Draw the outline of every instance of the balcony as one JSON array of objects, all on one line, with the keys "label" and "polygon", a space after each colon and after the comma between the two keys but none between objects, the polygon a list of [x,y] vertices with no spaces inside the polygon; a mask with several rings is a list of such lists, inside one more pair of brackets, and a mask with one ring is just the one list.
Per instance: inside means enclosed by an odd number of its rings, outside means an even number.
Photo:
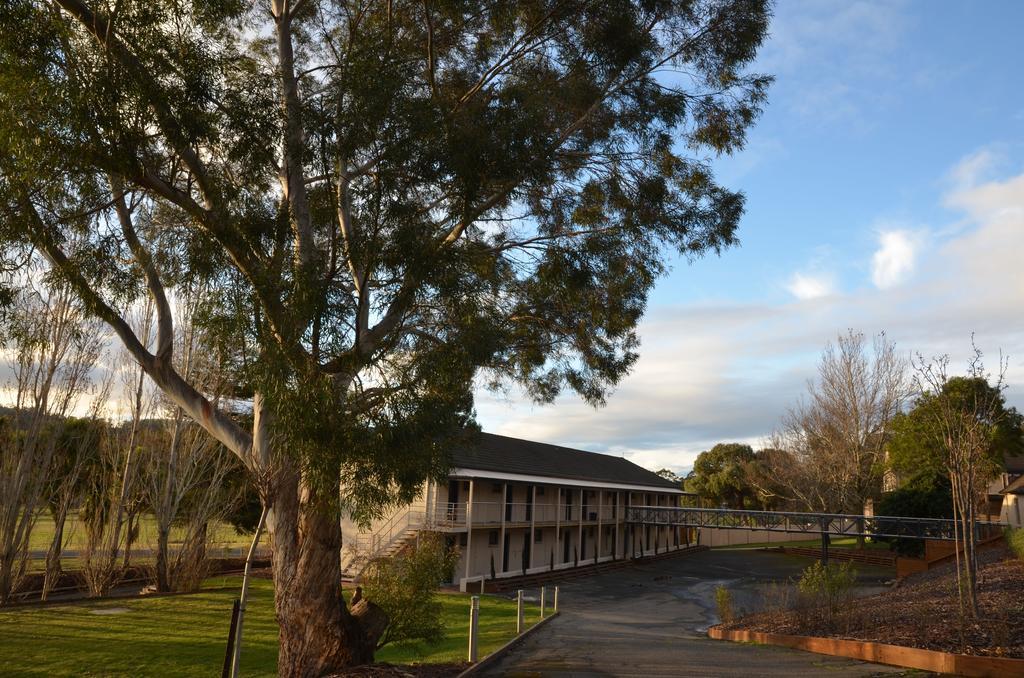
[{"label": "balcony", "polygon": [[[471,519],[474,527],[499,526],[504,522],[505,526],[547,525],[579,523],[580,518],[580,507],[576,505],[518,502],[505,503],[499,502],[473,502]],[[438,529],[458,529],[467,527],[467,502],[439,504],[428,514],[422,514],[422,525]],[[583,519],[584,523],[612,523],[625,517],[622,507],[588,505],[584,507]]]}]

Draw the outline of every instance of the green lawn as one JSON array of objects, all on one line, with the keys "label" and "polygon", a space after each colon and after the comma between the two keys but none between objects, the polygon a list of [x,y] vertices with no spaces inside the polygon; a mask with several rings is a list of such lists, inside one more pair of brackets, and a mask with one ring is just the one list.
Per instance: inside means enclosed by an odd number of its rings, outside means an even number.
[{"label": "green lawn", "polygon": [[[821,548],[821,539],[797,540],[779,542],[760,542],[714,547],[716,549],[737,549],[787,547]],[[830,547],[845,548],[853,549],[857,547],[856,537],[831,537],[830,542]],[[878,542],[868,539],[864,544],[865,549],[889,551],[889,544],[884,542]]]},{"label": "green lawn", "polygon": [[[192,595],[144,599],[92,601],[49,607],[0,610],[0,675],[9,676],[211,676],[220,673],[233,600],[238,594],[239,577],[209,579],[208,590]],[[272,584],[267,580],[254,580],[251,590],[249,609],[245,619],[241,672],[245,676],[274,676],[277,652],[277,628],[274,620]],[[439,663],[465,660],[468,629],[469,595],[442,593],[439,597],[449,631],[446,638],[436,645],[400,644],[386,647],[378,653],[378,661],[397,663]],[[495,650],[513,637],[515,629],[515,601],[486,595],[481,599],[480,632],[480,656]],[[527,606],[527,625],[540,620],[536,605]]]},{"label": "green lawn", "polygon": [[[216,522],[209,525],[209,540],[211,548],[226,547],[249,547],[252,535],[239,535],[229,523]],[[49,548],[54,532],[54,524],[48,513],[39,513],[31,534],[29,546],[31,550],[44,550]],[[76,515],[70,515],[66,521],[64,537],[66,549],[77,550],[85,547],[85,531]],[[154,518],[149,515],[141,515],[139,525],[139,537],[135,544],[140,548],[148,548],[156,544],[156,526]],[[171,532],[171,541],[180,540],[180,528],[174,527]]]}]

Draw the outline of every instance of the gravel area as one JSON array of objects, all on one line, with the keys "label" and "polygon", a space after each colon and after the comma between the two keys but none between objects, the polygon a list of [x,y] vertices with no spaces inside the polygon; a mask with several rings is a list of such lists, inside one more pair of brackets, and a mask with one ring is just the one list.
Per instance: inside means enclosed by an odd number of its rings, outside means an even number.
[{"label": "gravel area", "polygon": [[909,577],[885,593],[849,601],[830,623],[821,615],[802,609],[766,611],[744,617],[722,627],[730,629],[746,629],[770,633],[845,638],[974,655],[1024,658],[1024,561],[1014,558],[1007,549],[1000,547],[980,552],[979,599],[981,615],[977,620],[961,619],[954,564],[947,564],[928,572]]}]

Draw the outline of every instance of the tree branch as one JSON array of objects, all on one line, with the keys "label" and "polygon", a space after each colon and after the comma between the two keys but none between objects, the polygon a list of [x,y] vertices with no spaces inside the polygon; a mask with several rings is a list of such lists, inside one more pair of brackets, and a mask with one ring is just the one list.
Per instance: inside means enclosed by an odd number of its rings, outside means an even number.
[{"label": "tree branch", "polygon": [[119,177],[110,174],[109,179],[112,191],[114,205],[121,227],[122,232],[129,247],[144,273],[149,291],[157,310],[157,347],[155,358],[159,361],[171,364],[173,353],[173,319],[168,301],[156,267],[150,254],[141,243],[134,227],[131,214],[125,201],[123,185]]},{"label": "tree branch", "polygon": [[278,54],[284,109],[284,116],[283,165],[282,188],[289,207],[296,239],[296,255],[299,266],[305,268],[314,262],[314,248],[313,233],[302,163],[304,145],[301,106],[298,90],[298,83],[295,73],[291,28],[291,20],[300,3],[289,9],[287,0],[272,0],[271,10],[275,19]]},{"label": "tree branch", "polygon": [[125,320],[107,304],[60,248],[28,196],[27,191],[21,190],[18,202],[24,216],[28,216],[30,237],[51,264],[78,293],[89,310],[109,325],[144,371],[170,399],[213,436],[244,461],[251,457],[252,437],[180,376],[169,362],[160,361],[148,351]]}]

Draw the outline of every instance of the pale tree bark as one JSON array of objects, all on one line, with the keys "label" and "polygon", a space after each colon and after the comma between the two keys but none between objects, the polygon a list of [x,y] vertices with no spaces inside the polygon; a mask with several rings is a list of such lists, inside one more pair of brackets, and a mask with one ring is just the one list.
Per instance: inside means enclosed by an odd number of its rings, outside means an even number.
[{"label": "pale tree bark", "polygon": [[[162,408],[165,425],[162,430],[153,432],[151,444],[146,447],[142,464],[143,494],[156,523],[156,583],[158,591],[191,590],[200,584],[205,561],[206,525],[230,512],[239,498],[228,489],[227,475],[238,466],[237,458],[222,449],[206,431],[189,420],[178,406],[164,402]],[[225,388],[212,348],[206,344],[193,318],[204,292],[196,286],[180,289],[175,302],[180,316],[176,334],[176,364],[184,379],[200,385],[209,394],[220,394]],[[171,531],[178,525],[181,545],[175,553],[171,552]]]}]

